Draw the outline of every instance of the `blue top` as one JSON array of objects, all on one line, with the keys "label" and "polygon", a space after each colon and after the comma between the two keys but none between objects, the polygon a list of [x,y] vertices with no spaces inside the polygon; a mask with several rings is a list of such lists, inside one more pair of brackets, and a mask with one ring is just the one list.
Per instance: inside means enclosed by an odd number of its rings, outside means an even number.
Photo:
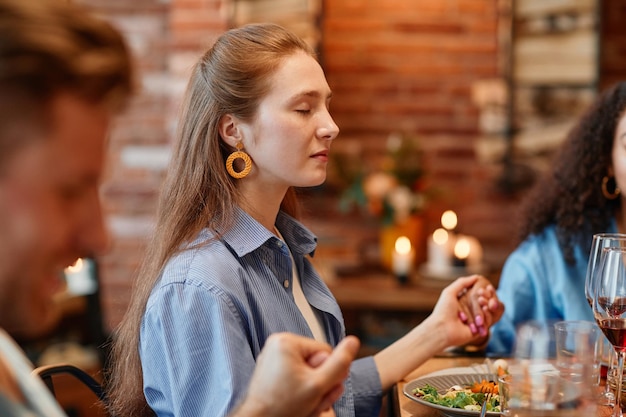
[{"label": "blue top", "polygon": [[[577,245],[574,250],[575,264],[566,263],[557,240],[556,229],[553,225],[544,229],[541,234],[529,236],[507,259],[503,268],[497,292],[498,297],[505,304],[505,311],[500,321],[491,328],[491,334],[487,350],[498,355],[508,355],[512,353],[517,326],[528,320],[548,321],[553,320],[594,320],[591,308],[586,300],[584,289],[589,253]],[[613,224],[607,232],[615,232],[615,224]]]},{"label": "blue top", "polygon": [[[206,229],[201,232],[193,246],[169,260],[148,301],[140,332],[140,353],[143,370],[143,385],[148,404],[161,417],[226,416],[242,399],[254,369],[256,359],[270,334],[277,332],[290,332],[310,337],[314,337],[293,298],[291,261],[288,249],[280,240],[242,210],[238,210],[236,223],[221,239],[210,241],[214,234]],[[296,220],[281,212],[278,216],[276,225],[292,252],[305,296],[320,319],[328,342],[334,347],[345,335],[344,321],[338,304],[307,258],[313,255],[316,245],[316,237]],[[337,417],[362,416],[379,416],[383,388],[372,356],[354,361],[343,395],[334,407]]]}]

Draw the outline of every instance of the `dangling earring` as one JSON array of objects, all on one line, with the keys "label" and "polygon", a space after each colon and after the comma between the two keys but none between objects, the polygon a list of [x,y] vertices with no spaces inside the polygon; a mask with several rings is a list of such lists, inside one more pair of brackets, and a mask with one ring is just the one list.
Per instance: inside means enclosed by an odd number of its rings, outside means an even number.
[{"label": "dangling earring", "polygon": [[[620,194],[621,192],[616,183],[615,182],[615,177],[611,177],[605,176],[602,180],[602,188],[601,186],[603,196],[607,199],[609,200],[613,200],[617,198]],[[614,191],[613,192],[609,192],[607,185],[612,179]]]},{"label": "dangling earring", "polygon": [[[251,159],[248,154],[242,151],[243,147],[242,142],[237,142],[236,147],[237,151],[231,153],[228,157],[225,164],[227,171],[233,178],[240,179],[246,177],[250,172],[252,167],[252,163]],[[234,166],[234,162],[238,159],[243,160],[244,164],[244,168],[239,172],[235,171]]]}]

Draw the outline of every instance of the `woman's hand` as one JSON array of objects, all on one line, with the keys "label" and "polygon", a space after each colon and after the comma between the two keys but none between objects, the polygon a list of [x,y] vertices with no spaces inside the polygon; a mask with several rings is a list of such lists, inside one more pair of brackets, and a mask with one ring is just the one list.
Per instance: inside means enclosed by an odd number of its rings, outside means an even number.
[{"label": "woman's hand", "polygon": [[470,287],[466,287],[458,294],[458,298],[460,306],[459,317],[461,321],[468,325],[473,334],[479,336],[478,339],[473,341],[474,344],[482,344],[487,341],[490,327],[499,320],[504,312],[504,306],[497,297],[495,289],[491,282],[487,278],[477,275],[477,281]]},{"label": "woman's hand", "polygon": [[468,344],[478,344],[485,341],[488,336],[488,328],[500,318],[504,311],[504,306],[498,299],[492,284],[485,277],[477,275],[459,278],[444,289],[431,315],[432,319],[438,322],[442,330],[446,331],[448,341],[447,346],[456,346]]},{"label": "woman's hand", "polygon": [[[483,286],[485,278],[477,275],[459,278],[444,288],[431,314],[421,323],[401,338],[375,355],[374,358],[384,391],[434,355],[449,347],[459,346],[478,341],[482,337],[478,334],[475,322],[472,330],[467,316],[471,314],[475,317],[473,304],[467,304],[465,299],[476,284]],[[490,324],[499,319],[503,311],[503,307],[492,292],[485,290],[470,298],[475,297],[484,322]],[[481,309],[483,305],[487,307],[487,311]],[[489,310],[492,305],[494,310]]]}]

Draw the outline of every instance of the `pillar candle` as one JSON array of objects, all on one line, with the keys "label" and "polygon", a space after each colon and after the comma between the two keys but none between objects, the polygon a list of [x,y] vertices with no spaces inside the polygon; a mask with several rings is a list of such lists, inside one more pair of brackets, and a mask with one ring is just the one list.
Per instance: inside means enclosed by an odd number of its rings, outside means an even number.
[{"label": "pillar candle", "polygon": [[454,257],[453,266],[466,268],[468,260],[471,250],[471,246],[470,241],[466,236],[461,235],[456,241],[454,247]]},{"label": "pillar candle", "polygon": [[451,234],[441,227],[440,229],[435,230],[429,239],[427,248],[428,256],[428,266],[431,271],[438,272],[447,272],[451,265]]},{"label": "pillar candle", "polygon": [[406,277],[411,273],[415,257],[415,252],[411,246],[410,240],[405,236],[401,236],[396,241],[394,250],[392,256],[392,269],[395,275],[401,277]]}]

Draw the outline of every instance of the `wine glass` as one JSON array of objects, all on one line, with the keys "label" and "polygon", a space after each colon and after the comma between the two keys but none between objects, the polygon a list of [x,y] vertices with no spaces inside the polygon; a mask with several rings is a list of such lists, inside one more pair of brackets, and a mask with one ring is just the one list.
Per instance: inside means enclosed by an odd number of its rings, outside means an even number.
[{"label": "wine glass", "polygon": [[[585,296],[591,308],[593,308],[592,301],[597,274],[598,266],[600,264],[602,251],[605,247],[626,247],[626,234],[616,233],[600,233],[594,235],[589,256],[588,266],[586,271],[585,288]],[[615,402],[615,397],[609,383],[608,382],[597,400],[600,405],[612,406]],[[610,375],[615,364],[614,360],[616,355],[614,351],[610,352],[607,357],[607,375]]]},{"label": "wine glass", "polygon": [[593,235],[593,239],[589,256],[588,266],[586,271],[585,288],[585,296],[591,308],[592,306],[592,299],[594,291],[593,286],[595,279],[595,274],[597,267],[600,263],[601,259],[602,249],[609,247],[626,247],[626,234],[616,233],[599,233]]},{"label": "wine glass", "polygon": [[612,417],[622,417],[621,402],[623,371],[626,352],[626,248],[616,247],[607,247],[602,250],[597,273],[597,280],[594,286],[593,305],[593,311],[595,319],[605,335],[616,351],[618,360],[617,366],[615,403],[613,409]]}]

